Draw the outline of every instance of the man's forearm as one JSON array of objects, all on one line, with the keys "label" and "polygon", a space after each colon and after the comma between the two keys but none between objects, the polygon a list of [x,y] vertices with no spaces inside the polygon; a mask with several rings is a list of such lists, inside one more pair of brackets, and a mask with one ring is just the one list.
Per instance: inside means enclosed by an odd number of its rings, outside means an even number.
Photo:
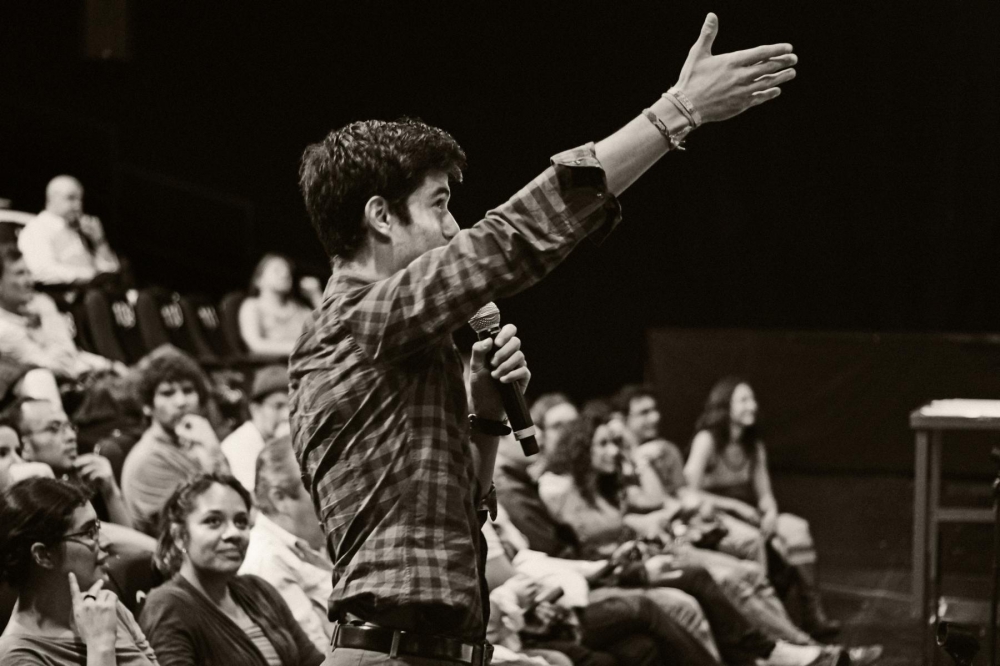
[{"label": "man's forearm", "polygon": [[116,484],[113,487],[103,492],[102,494],[108,513],[108,517],[110,521],[116,524],[131,528],[133,527],[131,516],[125,504],[120,490]]},{"label": "man's forearm", "polygon": [[[614,195],[619,195],[661,158],[670,148],[669,144],[649,119],[642,115],[638,115],[626,125],[611,135],[597,143],[595,147],[596,155],[605,172],[609,189]],[[672,135],[688,126],[688,121],[670,101],[662,97],[649,108],[666,126]]]}]

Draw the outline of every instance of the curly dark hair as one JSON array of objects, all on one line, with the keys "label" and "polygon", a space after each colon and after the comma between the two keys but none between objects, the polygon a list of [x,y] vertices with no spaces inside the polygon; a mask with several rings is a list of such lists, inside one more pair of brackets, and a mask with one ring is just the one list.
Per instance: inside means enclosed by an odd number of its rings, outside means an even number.
[{"label": "curly dark hair", "polygon": [[192,381],[199,396],[200,404],[203,409],[207,406],[209,391],[206,378],[198,363],[191,357],[175,347],[163,346],[146,356],[138,367],[139,377],[137,384],[137,391],[143,406],[151,406],[157,387],[164,382]]},{"label": "curly dark hair", "polygon": [[367,234],[363,218],[365,205],[372,196],[380,195],[387,200],[390,210],[405,223],[410,221],[406,200],[420,185],[430,171],[442,171],[460,183],[466,159],[465,153],[449,133],[415,119],[402,118],[397,121],[362,121],[352,123],[330,133],[322,142],[310,145],[304,151],[299,170],[300,187],[311,223],[329,256],[349,258],[360,248]]},{"label": "curly dark hair", "polygon": [[236,491],[244,502],[248,511],[252,510],[253,504],[250,494],[236,478],[225,474],[201,474],[178,487],[167,501],[160,514],[158,535],[156,551],[154,555],[154,564],[163,575],[169,578],[179,571],[185,554],[176,546],[175,540],[178,536],[187,539],[186,520],[195,509],[198,498],[216,484],[226,486]]},{"label": "curly dark hair", "polygon": [[[704,410],[696,421],[695,432],[706,430],[713,436],[717,450],[725,446],[730,440],[730,430],[732,398],[736,388],[742,384],[750,385],[746,379],[731,374],[719,380],[711,389]],[[744,428],[738,442],[751,457],[759,438],[758,427],[754,425]]]},{"label": "curly dark hair", "polygon": [[590,420],[580,419],[570,425],[559,439],[556,445],[545,452],[545,470],[557,474],[568,474],[583,497],[592,504],[596,501],[596,496],[598,489],[598,475],[592,464],[592,442],[598,424]]},{"label": "curly dark hair", "polygon": [[23,480],[9,487],[0,497],[0,582],[6,582],[16,589],[27,583],[33,560],[31,549],[36,542],[50,546],[56,544],[71,526],[73,512],[87,503],[92,495],[77,483],[43,477],[36,477]]}]

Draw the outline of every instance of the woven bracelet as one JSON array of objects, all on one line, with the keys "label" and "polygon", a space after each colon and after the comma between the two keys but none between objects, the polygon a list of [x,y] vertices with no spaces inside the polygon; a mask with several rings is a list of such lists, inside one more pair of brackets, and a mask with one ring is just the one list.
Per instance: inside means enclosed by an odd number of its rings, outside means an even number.
[{"label": "woven bracelet", "polygon": [[682,140],[671,134],[668,128],[658,116],[647,107],[642,113],[648,119],[667,141],[671,150],[685,150]]}]

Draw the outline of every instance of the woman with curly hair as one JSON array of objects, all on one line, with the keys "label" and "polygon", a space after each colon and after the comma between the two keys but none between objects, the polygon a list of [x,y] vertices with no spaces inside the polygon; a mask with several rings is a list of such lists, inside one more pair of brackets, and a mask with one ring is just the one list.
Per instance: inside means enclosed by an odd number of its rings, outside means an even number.
[{"label": "woman with curly hair", "polygon": [[6,490],[0,498],[0,580],[17,590],[18,600],[11,618],[0,639],[0,662],[6,666],[62,665],[69,666],[85,663],[89,666],[150,666],[158,663],[153,651],[132,615],[111,591],[103,588],[107,578],[107,543],[101,536],[101,524],[86,492],[72,482],[39,477],[20,481]]},{"label": "woman with curly hair", "polygon": [[199,475],[176,490],[164,507],[155,561],[158,569],[171,580],[150,592],[139,619],[163,666],[219,666],[223,664],[239,664],[243,666],[315,666],[323,662],[323,657],[297,622],[279,592],[262,579],[252,575],[237,575],[248,546],[252,503],[249,494],[235,478],[227,475]]},{"label": "woman with curly hair", "polygon": [[752,388],[746,380],[731,375],[717,382],[710,392],[704,411],[697,422],[695,435],[684,471],[686,479],[692,487],[704,490],[714,506],[759,529],[773,551],[770,570],[776,580],[776,569],[790,567],[802,600],[804,627],[815,637],[834,635],[840,628],[840,623],[827,617],[822,606],[816,580],[816,552],[807,520],[794,515],[780,512],[772,488],[764,443],[759,437],[757,416],[758,408]]}]

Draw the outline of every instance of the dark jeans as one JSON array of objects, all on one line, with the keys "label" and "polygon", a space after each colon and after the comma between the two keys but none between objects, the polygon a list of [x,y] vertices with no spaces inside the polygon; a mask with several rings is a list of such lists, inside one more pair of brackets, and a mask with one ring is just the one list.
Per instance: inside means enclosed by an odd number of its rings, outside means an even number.
[{"label": "dark jeans", "polygon": [[680,575],[665,582],[665,586],[679,589],[689,594],[699,602],[710,625],[715,639],[724,662],[731,666],[754,665],[757,658],[765,658],[771,654],[775,644],[752,625],[728,599],[708,572],[702,566],[685,566],[678,570]]},{"label": "dark jeans", "polygon": [[589,605],[581,614],[582,645],[558,642],[544,643],[544,647],[561,651],[572,659],[575,666],[688,666],[720,666],[700,643],[678,625],[650,599],[641,596],[611,597]]}]

